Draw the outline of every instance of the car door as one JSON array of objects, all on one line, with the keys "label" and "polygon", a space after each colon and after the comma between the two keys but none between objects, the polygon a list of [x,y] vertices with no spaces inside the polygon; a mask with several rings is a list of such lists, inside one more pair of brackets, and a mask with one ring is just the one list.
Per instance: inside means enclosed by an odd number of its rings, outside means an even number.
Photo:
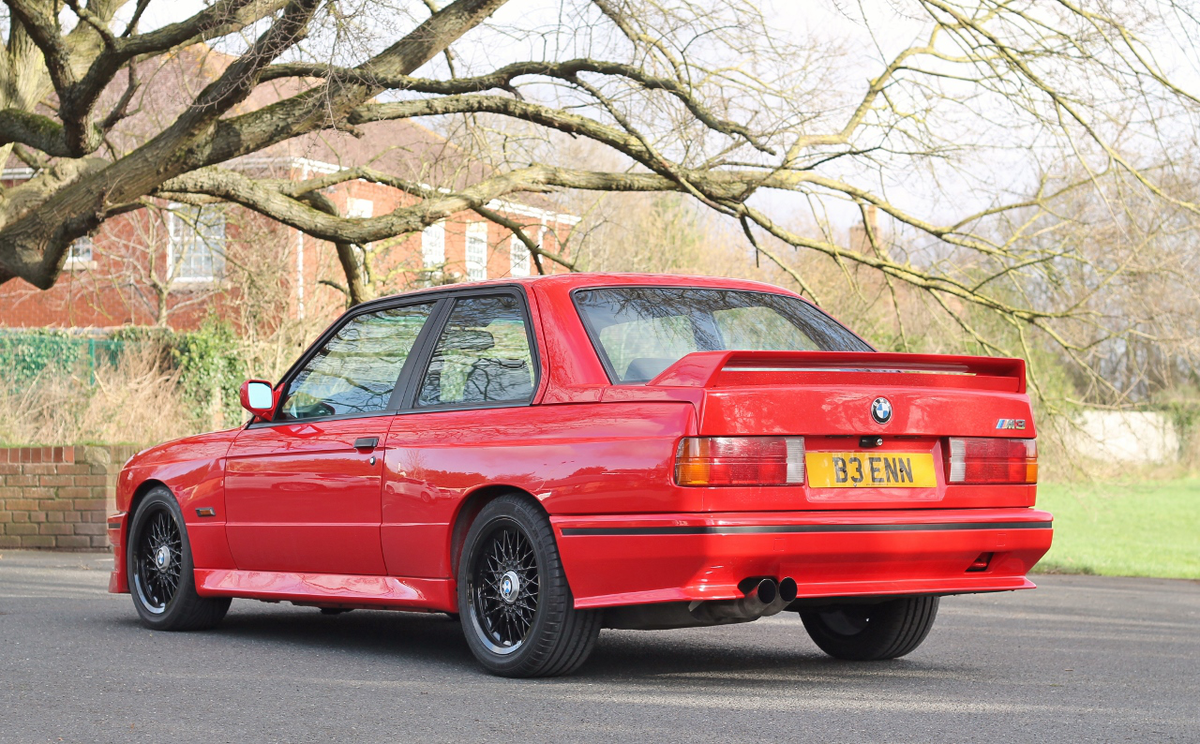
[{"label": "car door", "polygon": [[381,536],[385,561],[390,575],[442,579],[450,574],[446,555],[450,523],[465,494],[505,473],[512,446],[528,436],[526,410],[532,401],[539,381],[537,352],[524,295],[517,290],[494,290],[455,297],[435,337],[431,334],[426,361],[408,379],[402,407],[388,435]]},{"label": "car door", "polygon": [[383,457],[396,386],[438,303],[429,301],[363,312],[343,318],[285,378],[274,420],[250,424],[236,439],[228,455],[225,480],[228,543],[238,569],[353,575],[384,575],[385,569],[380,540]]}]

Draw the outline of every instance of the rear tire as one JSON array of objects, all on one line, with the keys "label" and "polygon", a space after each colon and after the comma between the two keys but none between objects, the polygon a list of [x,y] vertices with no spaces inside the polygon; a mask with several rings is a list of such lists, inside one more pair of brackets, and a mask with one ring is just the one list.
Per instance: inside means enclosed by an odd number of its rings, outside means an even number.
[{"label": "rear tire", "polygon": [[126,566],[128,582],[134,604],[143,625],[154,630],[175,631],[210,629],[219,624],[230,606],[231,598],[203,598],[195,592],[194,568],[188,536],[180,508],[173,494],[165,487],[159,486],[149,491],[138,507],[129,530],[126,551]]},{"label": "rear tire", "polygon": [[898,658],[915,650],[927,636],[935,620],[939,603],[938,596],[918,596],[887,601],[879,604],[841,604],[802,610],[799,614],[811,638],[824,652],[836,658],[848,660],[880,660]]},{"label": "rear tire", "polygon": [[511,677],[556,676],[571,673],[587,660],[599,632],[602,612],[575,609],[549,520],[537,505],[517,495],[505,495],[485,505],[467,533],[458,571],[458,601],[465,638],[475,657],[490,673]]}]

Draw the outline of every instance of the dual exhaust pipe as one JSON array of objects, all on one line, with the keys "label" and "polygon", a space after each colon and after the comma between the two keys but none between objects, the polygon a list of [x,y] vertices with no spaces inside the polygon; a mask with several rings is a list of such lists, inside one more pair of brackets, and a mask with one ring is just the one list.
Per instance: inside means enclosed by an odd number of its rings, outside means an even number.
[{"label": "dual exhaust pipe", "polygon": [[773,578],[750,578],[740,582],[739,587],[745,594],[743,598],[732,600],[710,601],[703,603],[691,610],[691,614],[698,620],[706,623],[717,624],[748,621],[777,614],[783,610],[797,597],[798,591],[797,583],[790,576],[777,581]]}]

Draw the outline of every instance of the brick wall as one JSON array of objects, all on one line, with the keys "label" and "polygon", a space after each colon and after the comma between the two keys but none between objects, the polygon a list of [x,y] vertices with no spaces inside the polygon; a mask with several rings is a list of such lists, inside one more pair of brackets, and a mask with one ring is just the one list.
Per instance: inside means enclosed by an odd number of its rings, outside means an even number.
[{"label": "brick wall", "polygon": [[134,447],[71,446],[67,447],[38,447],[0,448],[0,548],[29,548],[71,550],[103,549],[109,546],[106,533],[106,515],[113,511],[116,479],[122,464],[138,449]]}]

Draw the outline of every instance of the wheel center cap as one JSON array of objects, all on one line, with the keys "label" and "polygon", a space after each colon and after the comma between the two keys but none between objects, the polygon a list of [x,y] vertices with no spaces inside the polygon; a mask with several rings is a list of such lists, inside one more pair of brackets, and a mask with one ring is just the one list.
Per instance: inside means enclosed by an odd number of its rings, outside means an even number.
[{"label": "wheel center cap", "polygon": [[154,557],[156,567],[161,571],[167,569],[171,562],[171,555],[168,547],[164,545],[159,547],[155,552]]},{"label": "wheel center cap", "polygon": [[501,577],[500,584],[500,590],[501,598],[507,603],[512,604],[516,599],[520,590],[520,580],[518,576],[515,572],[510,570]]}]

